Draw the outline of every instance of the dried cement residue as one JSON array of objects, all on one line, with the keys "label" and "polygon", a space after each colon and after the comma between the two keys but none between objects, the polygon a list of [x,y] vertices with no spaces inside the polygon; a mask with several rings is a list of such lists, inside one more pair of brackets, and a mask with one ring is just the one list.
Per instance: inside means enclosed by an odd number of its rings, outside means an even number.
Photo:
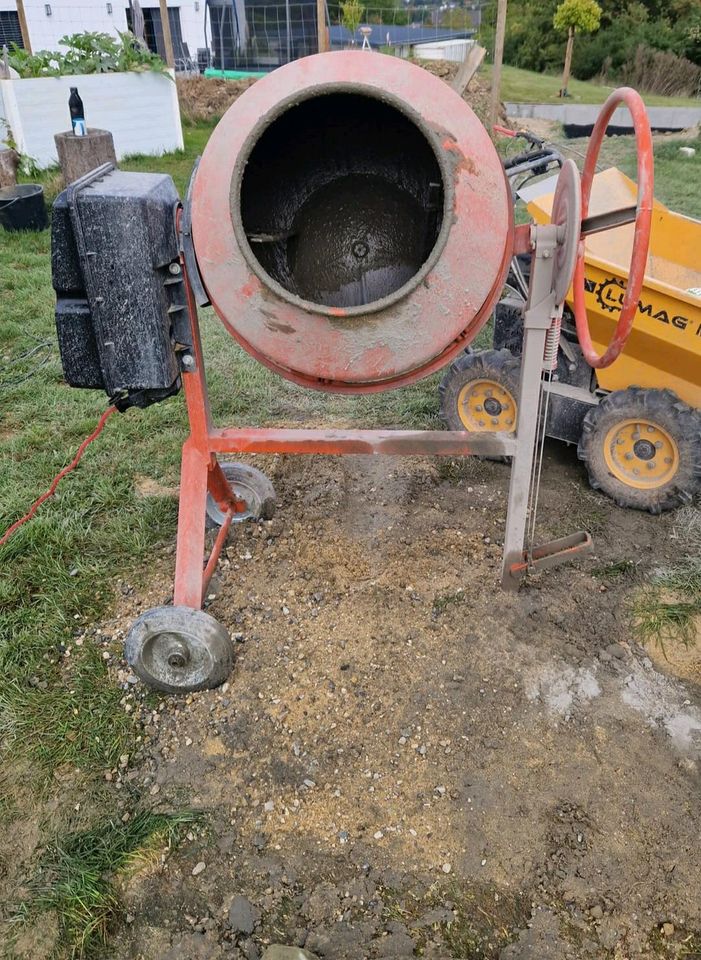
[{"label": "dried cement residue", "polygon": [[564,717],[569,716],[579,706],[601,695],[601,688],[592,669],[583,667],[577,669],[562,663],[545,665],[526,679],[525,688],[528,699],[532,701],[538,700],[544,703],[550,712]]},{"label": "dried cement residue", "polygon": [[681,751],[701,755],[701,711],[691,704],[682,685],[656,671],[649,660],[641,662],[634,661],[628,665],[630,671],[624,676],[621,698],[626,705],[643,714],[650,726],[663,728],[667,732],[675,747]]}]

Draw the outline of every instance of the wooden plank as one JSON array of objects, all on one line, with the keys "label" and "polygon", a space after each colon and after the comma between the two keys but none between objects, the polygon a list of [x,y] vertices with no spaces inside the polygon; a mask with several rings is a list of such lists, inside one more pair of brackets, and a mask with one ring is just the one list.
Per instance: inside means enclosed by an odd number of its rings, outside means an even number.
[{"label": "wooden plank", "polygon": [[168,67],[174,68],[175,62],[171,31],[167,5],[167,0],[160,0],[160,10],[161,22],[166,58],[166,63]]},{"label": "wooden plank", "polygon": [[24,48],[28,53],[32,53],[29,31],[24,6],[24,0],[16,0],[17,11]]},{"label": "wooden plank", "polygon": [[482,63],[486,54],[486,49],[474,43],[468,50],[465,57],[459,68],[457,73],[451,85],[456,92],[461,96],[468,87],[470,82]]},{"label": "wooden plank", "polygon": [[317,11],[318,43],[318,53],[326,52],[330,49],[329,42],[329,35],[327,27],[326,13],[327,11],[326,4],[326,0],[318,0],[316,5]]}]

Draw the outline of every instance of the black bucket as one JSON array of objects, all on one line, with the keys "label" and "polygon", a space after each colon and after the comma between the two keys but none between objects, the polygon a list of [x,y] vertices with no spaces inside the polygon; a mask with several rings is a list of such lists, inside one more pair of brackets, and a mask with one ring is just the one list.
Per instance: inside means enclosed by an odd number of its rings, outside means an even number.
[{"label": "black bucket", "polygon": [[0,225],[7,231],[40,231],[48,228],[48,218],[44,198],[43,187],[36,184],[21,184],[0,189]]}]

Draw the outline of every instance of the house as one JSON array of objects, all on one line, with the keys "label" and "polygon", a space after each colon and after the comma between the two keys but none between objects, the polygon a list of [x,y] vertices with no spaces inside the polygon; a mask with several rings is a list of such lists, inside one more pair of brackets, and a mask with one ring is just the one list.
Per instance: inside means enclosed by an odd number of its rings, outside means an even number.
[{"label": "house", "polygon": [[[266,72],[290,61],[316,52],[318,48],[317,0],[299,0],[271,3],[267,0],[167,0],[177,70],[197,64],[227,71]],[[132,0],[23,0],[31,46],[34,51],[58,49],[62,36],[87,31],[111,33],[131,29],[133,22]],[[415,13],[420,22],[403,25],[380,23],[366,23],[368,42],[372,49],[385,49],[404,57],[412,55],[462,60],[475,29],[449,29],[437,24],[439,8],[422,8],[423,12]],[[165,57],[159,0],[140,0],[144,21],[144,37],[151,51]],[[23,46],[16,0],[0,0],[0,45],[13,43]],[[330,47],[337,49],[363,44],[360,30],[353,39],[347,28],[333,24],[330,28]],[[395,11],[378,11],[377,19],[394,14],[405,20],[413,15],[410,9],[399,8]],[[476,26],[481,6],[474,3],[469,15]],[[340,15],[338,7],[333,7],[333,21]],[[449,15],[451,9],[446,5],[439,10]],[[372,8],[369,4],[366,15],[372,20]]]},{"label": "house", "polygon": [[[132,22],[131,0],[27,0],[23,2],[32,51],[58,49],[63,36],[88,31],[112,33],[129,29]],[[170,24],[176,61],[196,59],[198,49],[205,47],[206,30],[205,26],[206,0],[167,0]],[[163,36],[159,0],[139,0],[144,16],[144,37],[151,50],[164,56]],[[0,48],[13,42],[24,47],[16,0],[0,0]]]}]

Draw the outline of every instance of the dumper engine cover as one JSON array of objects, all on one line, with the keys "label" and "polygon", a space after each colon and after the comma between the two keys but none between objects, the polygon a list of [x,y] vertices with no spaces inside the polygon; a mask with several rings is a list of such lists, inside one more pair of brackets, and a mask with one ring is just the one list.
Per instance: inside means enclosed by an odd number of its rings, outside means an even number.
[{"label": "dumper engine cover", "polygon": [[512,201],[501,162],[488,134],[467,103],[441,79],[401,59],[372,52],[348,51],[312,56],[279,68],[250,87],[229,109],[210,138],[197,171],[192,192],[192,238],[202,282],[217,313],[239,343],[262,363],[295,382],[333,392],[361,393],[407,384],[442,367],[474,338],[488,318],[504,284],[513,245]]}]

